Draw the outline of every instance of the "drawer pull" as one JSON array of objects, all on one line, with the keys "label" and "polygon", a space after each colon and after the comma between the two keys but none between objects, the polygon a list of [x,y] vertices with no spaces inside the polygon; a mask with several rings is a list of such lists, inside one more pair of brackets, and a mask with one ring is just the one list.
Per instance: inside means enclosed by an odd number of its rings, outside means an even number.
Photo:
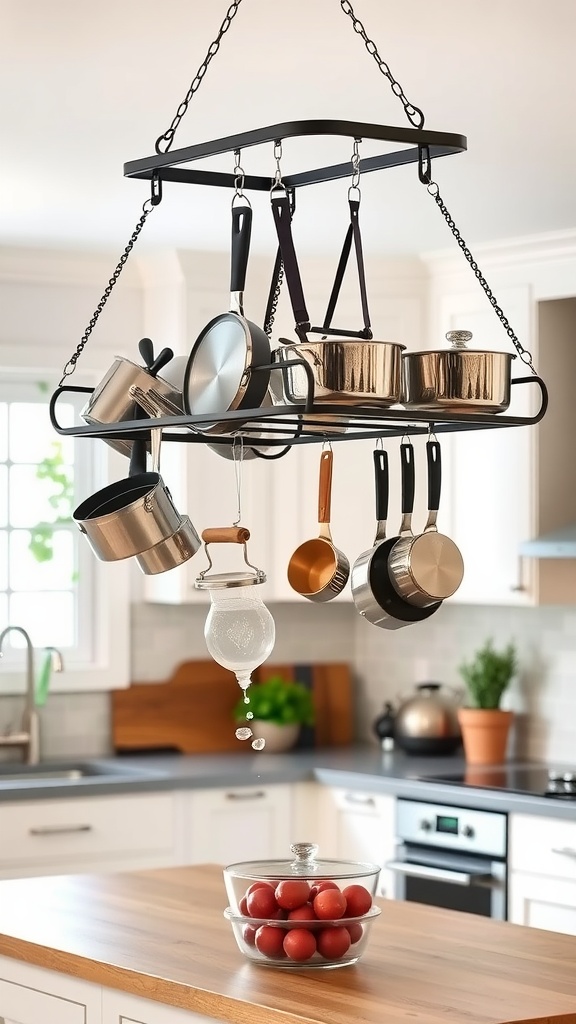
[{"label": "drawer pull", "polygon": [[257,800],[265,797],[265,791],[261,790],[256,790],[248,792],[226,792],[226,799],[238,801],[247,800]]},{"label": "drawer pull", "polygon": [[553,853],[565,856],[576,859],[576,848],[563,847],[565,848],[552,848]]},{"label": "drawer pull", "polygon": [[375,807],[376,803],[374,798],[370,796],[360,796],[357,794],[349,792],[345,794],[345,801],[350,804],[371,807]]},{"label": "drawer pull", "polygon": [[88,832],[92,831],[92,826],[88,824],[81,824],[77,825],[68,825],[35,827],[29,829],[29,834],[35,836],[56,835],[73,833]]}]

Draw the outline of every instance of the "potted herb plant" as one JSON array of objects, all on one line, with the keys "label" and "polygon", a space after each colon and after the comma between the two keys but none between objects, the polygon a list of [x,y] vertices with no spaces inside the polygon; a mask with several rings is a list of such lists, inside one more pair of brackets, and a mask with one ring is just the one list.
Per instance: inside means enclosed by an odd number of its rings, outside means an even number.
[{"label": "potted herb plant", "polygon": [[[247,691],[248,705],[242,697],[235,706],[233,712],[236,722],[247,725],[252,729],[254,736],[265,740],[265,749],[269,752],[280,752],[290,749],[296,742],[302,725],[312,725],[314,721],[314,708],[312,694],[302,683],[288,680],[279,675],[269,677],[260,683],[253,683]],[[251,713],[254,717],[246,718]]]},{"label": "potted herb plant", "polygon": [[471,764],[498,764],[505,761],[508,736],[514,712],[500,709],[500,702],[517,669],[516,647],[511,642],[501,651],[496,650],[490,638],[474,655],[471,661],[460,665],[459,672],[466,685],[471,705],[459,709],[458,714],[466,761]]}]

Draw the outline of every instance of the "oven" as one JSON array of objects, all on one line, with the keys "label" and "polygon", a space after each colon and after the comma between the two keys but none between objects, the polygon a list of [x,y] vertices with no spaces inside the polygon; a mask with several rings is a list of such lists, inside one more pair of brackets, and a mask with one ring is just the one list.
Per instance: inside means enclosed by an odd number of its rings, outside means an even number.
[{"label": "oven", "polygon": [[507,836],[507,814],[404,799],[398,799],[396,823],[397,844],[395,858],[384,865],[394,873],[394,898],[505,920],[507,913],[507,881],[506,874]]}]

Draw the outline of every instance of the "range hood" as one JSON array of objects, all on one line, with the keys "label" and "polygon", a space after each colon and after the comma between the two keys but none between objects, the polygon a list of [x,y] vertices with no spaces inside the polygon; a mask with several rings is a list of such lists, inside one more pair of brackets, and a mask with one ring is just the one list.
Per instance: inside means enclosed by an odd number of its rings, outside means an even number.
[{"label": "range hood", "polygon": [[576,523],[522,543],[520,547],[520,554],[524,556],[543,559],[556,558],[576,558]]}]

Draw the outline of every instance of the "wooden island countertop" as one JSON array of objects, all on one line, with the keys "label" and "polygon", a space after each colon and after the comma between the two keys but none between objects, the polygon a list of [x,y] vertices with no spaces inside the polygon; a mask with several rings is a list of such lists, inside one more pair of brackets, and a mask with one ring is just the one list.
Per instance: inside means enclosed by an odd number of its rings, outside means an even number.
[{"label": "wooden island countertop", "polygon": [[0,955],[235,1024],[472,1024],[508,1024],[513,1023],[576,1024],[576,938],[411,903],[378,900],[384,911],[374,924],[367,949],[360,963],[338,969],[289,971],[250,964],[238,950],[229,924],[223,917],[226,900],[221,868],[211,865],[126,873],[22,879],[0,882]]}]

